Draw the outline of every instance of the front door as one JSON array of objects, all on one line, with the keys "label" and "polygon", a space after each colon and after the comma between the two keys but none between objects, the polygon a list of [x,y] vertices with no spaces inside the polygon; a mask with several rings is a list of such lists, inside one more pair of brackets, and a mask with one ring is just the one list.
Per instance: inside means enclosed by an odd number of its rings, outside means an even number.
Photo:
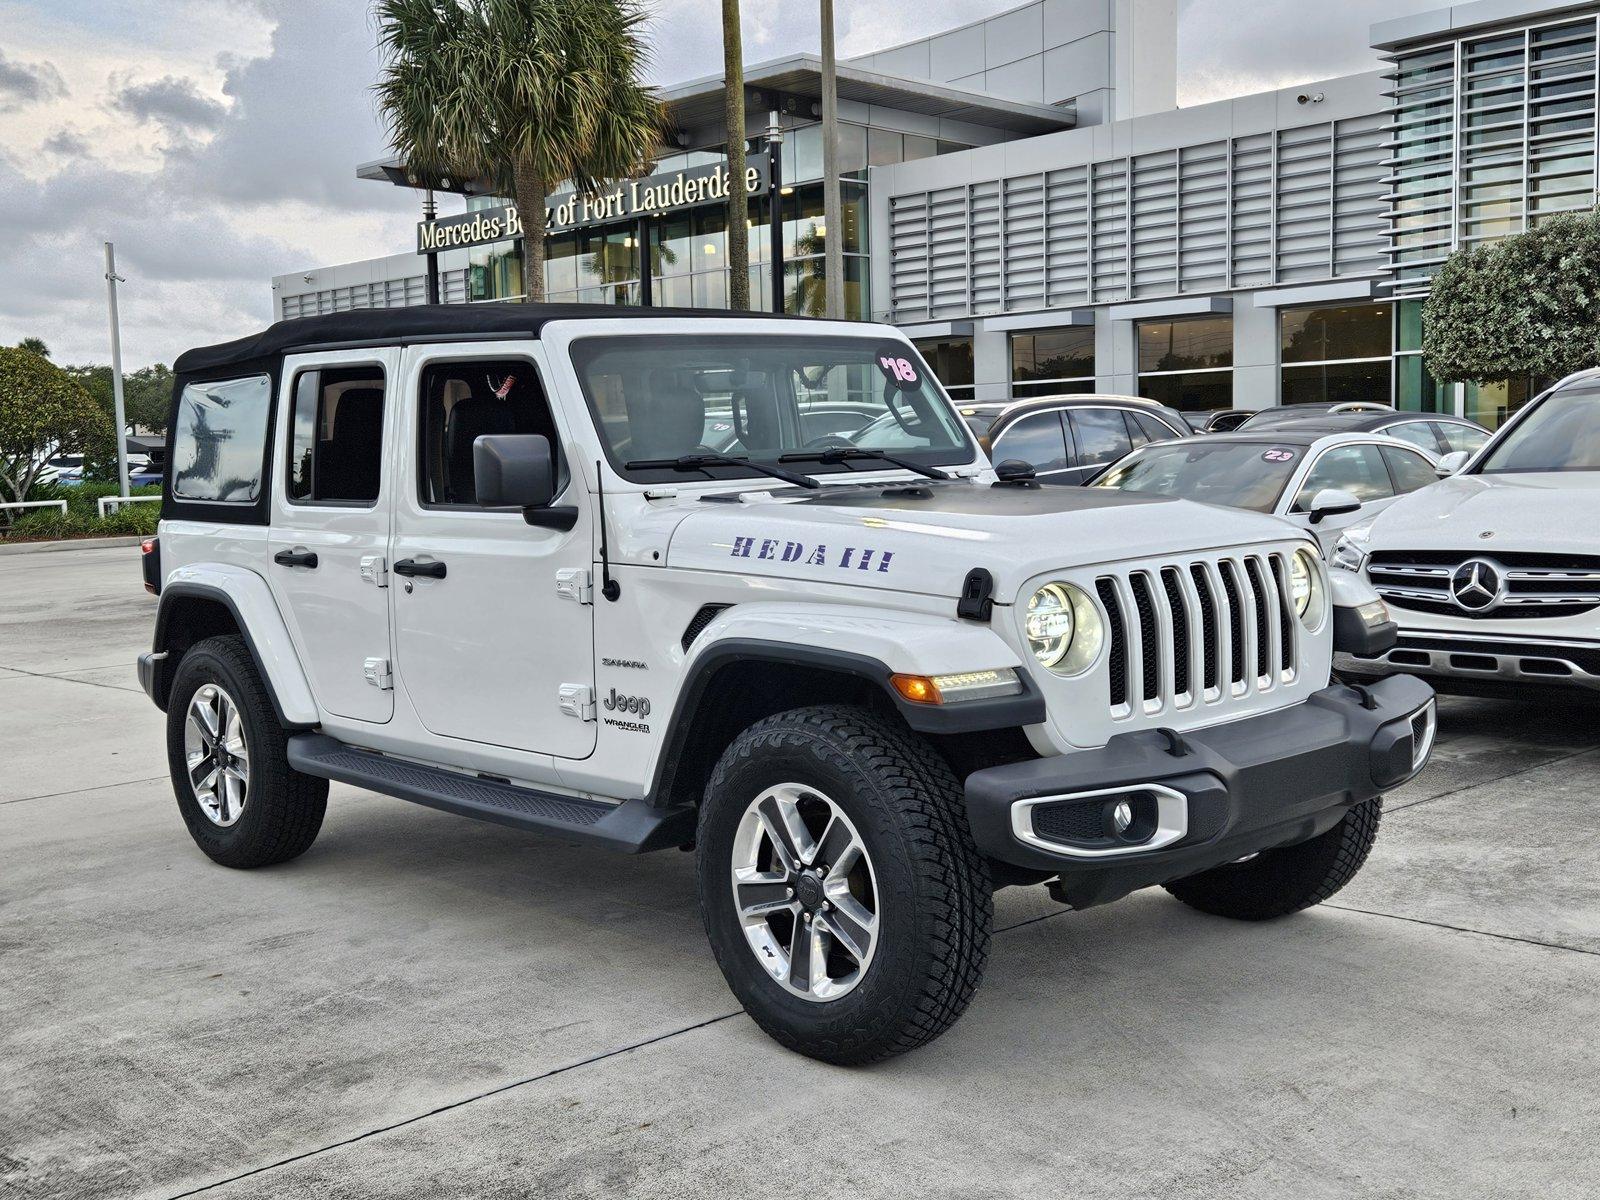
[{"label": "front door", "polygon": [[383,572],[390,531],[390,509],[397,482],[389,451],[398,351],[384,350],[293,356],[285,361],[276,446],[281,468],[273,472],[272,520],[265,573],[290,630],[319,706],[337,716],[382,724],[391,719],[389,604]]},{"label": "front door", "polygon": [[484,509],[476,503],[472,444],[486,434],[539,433],[559,452],[567,440],[544,388],[539,349],[522,342],[464,347],[419,347],[406,351],[404,374],[406,394],[402,457],[407,484],[396,498],[392,550],[394,607],[397,676],[425,729],[441,736],[572,759],[587,757],[596,743],[592,610],[582,585],[592,567],[594,539],[588,495],[563,454],[559,474],[569,482],[555,503],[578,507],[578,521],[570,531],[529,526],[519,510]]}]

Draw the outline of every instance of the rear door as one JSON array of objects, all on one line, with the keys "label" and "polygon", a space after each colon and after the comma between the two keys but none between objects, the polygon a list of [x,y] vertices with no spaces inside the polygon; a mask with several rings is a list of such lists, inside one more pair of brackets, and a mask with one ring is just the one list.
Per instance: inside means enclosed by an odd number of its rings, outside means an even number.
[{"label": "rear door", "polygon": [[[587,757],[595,749],[593,610],[585,585],[592,574],[594,541],[590,500],[575,465],[565,461],[566,432],[549,400],[541,348],[523,341],[474,346],[416,347],[406,351],[400,443],[405,485],[397,491],[392,548],[397,678],[426,730],[441,736],[571,759]],[[520,510],[486,509],[476,503],[473,446],[480,436],[500,434],[543,434],[558,455],[559,477],[568,481],[554,503],[578,508],[577,521],[570,531],[529,526]]]},{"label": "rear door", "polygon": [[336,716],[378,723],[389,721],[393,712],[388,597],[384,577],[394,479],[390,413],[399,352],[362,350],[288,357],[285,362],[275,450],[283,469],[274,472],[267,576],[320,706]]},{"label": "rear door", "polygon": [[1082,484],[1132,451],[1133,444],[1123,410],[1116,408],[1076,408],[1068,411],[1067,416],[1076,448],[1076,457],[1073,470],[1061,482]]}]

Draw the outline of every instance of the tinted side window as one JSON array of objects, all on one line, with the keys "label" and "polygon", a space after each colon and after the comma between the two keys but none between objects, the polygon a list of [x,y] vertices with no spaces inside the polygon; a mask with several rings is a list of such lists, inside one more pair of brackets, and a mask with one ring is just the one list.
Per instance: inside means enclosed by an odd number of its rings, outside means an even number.
[{"label": "tinted side window", "polygon": [[1065,469],[1068,464],[1064,433],[1059,412],[1048,412],[1024,416],[1006,428],[996,440],[991,457],[996,464],[1007,459],[1020,459],[1029,463],[1040,473]]},{"label": "tinted side window", "polygon": [[1154,441],[1171,440],[1178,436],[1162,422],[1144,414],[1126,413],[1127,418],[1135,447]]},{"label": "tinted side window", "polygon": [[173,494],[181,499],[233,503],[252,503],[259,497],[271,402],[269,377],[253,376],[240,379],[188,384],[179,401],[172,440]]},{"label": "tinted side window", "polygon": [[302,371],[295,382],[286,488],[289,500],[304,503],[375,503],[381,478],[385,377],[379,367],[363,367]]},{"label": "tinted side window", "polygon": [[1293,511],[1307,512],[1316,494],[1325,489],[1337,489],[1349,492],[1362,502],[1391,497],[1394,493],[1390,477],[1376,445],[1351,445],[1334,448],[1323,453],[1313,466],[1296,499]]},{"label": "tinted side window", "polygon": [[1484,430],[1468,425],[1449,423],[1441,423],[1439,427],[1443,439],[1446,443],[1449,451],[1465,451],[1473,454],[1486,443],[1490,435]]},{"label": "tinted side window", "polygon": [[1439,477],[1429,462],[1420,455],[1393,447],[1381,447],[1382,456],[1389,467],[1397,494],[1405,494],[1437,482]]},{"label": "tinted side window", "polygon": [[1439,439],[1436,432],[1438,427],[1432,422],[1418,420],[1402,422],[1387,427],[1382,431],[1387,435],[1408,442],[1434,454],[1442,453]]},{"label": "tinted side window", "polygon": [[1116,461],[1131,451],[1132,443],[1121,410],[1084,408],[1071,411],[1069,415],[1078,447],[1078,465],[1086,466],[1107,464]]},{"label": "tinted side window", "polygon": [[476,506],[473,447],[478,436],[503,434],[540,434],[549,439],[553,452],[559,448],[559,441],[546,397],[533,363],[524,359],[484,360],[429,364],[421,378],[420,431],[421,467],[419,481],[421,500],[426,505]]}]

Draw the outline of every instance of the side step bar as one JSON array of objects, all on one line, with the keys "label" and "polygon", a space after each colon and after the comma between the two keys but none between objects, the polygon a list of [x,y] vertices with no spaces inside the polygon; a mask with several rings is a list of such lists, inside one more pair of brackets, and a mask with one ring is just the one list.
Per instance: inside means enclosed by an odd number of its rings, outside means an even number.
[{"label": "side step bar", "polygon": [[302,733],[289,737],[286,748],[291,767],[305,774],[341,782],[452,813],[555,836],[565,840],[630,853],[639,853],[685,845],[695,836],[696,815],[692,807],[657,808],[641,797],[617,805],[541,791],[394,758],[350,746],[320,733]]}]

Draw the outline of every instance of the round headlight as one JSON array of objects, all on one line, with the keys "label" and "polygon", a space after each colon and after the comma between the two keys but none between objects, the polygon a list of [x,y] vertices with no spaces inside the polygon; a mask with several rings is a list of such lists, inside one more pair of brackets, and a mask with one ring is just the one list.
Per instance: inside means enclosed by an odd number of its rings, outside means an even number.
[{"label": "round headlight", "polygon": [[1290,588],[1291,596],[1297,615],[1304,616],[1311,599],[1313,570],[1306,560],[1305,551],[1301,550],[1295,553],[1290,562]]},{"label": "round headlight", "polygon": [[1041,586],[1029,600],[1024,621],[1025,634],[1035,658],[1043,666],[1057,674],[1076,675],[1088,668],[1098,658],[1104,639],[1103,624],[1097,609],[1086,593],[1070,583],[1052,582]]},{"label": "round headlight", "polygon": [[1026,634],[1036,659],[1044,666],[1054,668],[1065,658],[1073,640],[1075,629],[1071,598],[1064,585],[1052,583],[1038,589],[1030,599],[1025,622]]},{"label": "round headlight", "polygon": [[1325,616],[1326,604],[1324,593],[1325,586],[1318,562],[1310,550],[1298,549],[1290,560],[1289,584],[1290,596],[1300,621],[1307,629],[1314,629],[1320,626]]}]

